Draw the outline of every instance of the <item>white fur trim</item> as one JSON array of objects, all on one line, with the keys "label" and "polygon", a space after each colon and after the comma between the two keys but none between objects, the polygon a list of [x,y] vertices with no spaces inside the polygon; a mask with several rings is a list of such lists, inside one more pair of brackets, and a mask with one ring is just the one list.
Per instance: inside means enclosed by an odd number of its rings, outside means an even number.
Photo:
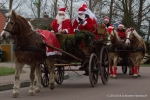
[{"label": "white fur trim", "polygon": [[61,30],[62,30],[62,24],[63,23],[59,24],[58,31]]},{"label": "white fur trim", "polygon": [[109,21],[109,19],[104,19],[104,21]]},{"label": "white fur trim", "polygon": [[78,15],[80,13],[85,13],[87,11],[78,11]]},{"label": "white fur trim", "polygon": [[124,25],[123,24],[119,24],[118,27],[124,27]]},{"label": "white fur trim", "polygon": [[65,33],[68,33],[68,30],[67,29],[63,29],[67,32]]},{"label": "white fur trim", "polygon": [[75,31],[79,29],[74,29],[73,31],[75,32]]},{"label": "white fur trim", "polygon": [[52,33],[55,33],[53,32],[55,31],[51,30]]},{"label": "white fur trim", "polygon": [[85,26],[87,23],[87,21],[86,21],[81,25]]},{"label": "white fur trim", "polygon": [[63,54],[59,51],[47,52],[46,50],[46,56],[57,55],[61,55]]},{"label": "white fur trim", "polygon": [[112,29],[115,28],[111,26],[107,27]]},{"label": "white fur trim", "polygon": [[65,15],[65,12],[63,11],[58,11],[58,13],[64,13]]}]

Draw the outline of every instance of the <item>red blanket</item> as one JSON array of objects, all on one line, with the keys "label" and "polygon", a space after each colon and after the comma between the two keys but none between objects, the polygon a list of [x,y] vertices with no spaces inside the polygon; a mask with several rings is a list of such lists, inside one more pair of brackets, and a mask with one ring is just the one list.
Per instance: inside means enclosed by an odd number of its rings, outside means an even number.
[{"label": "red blanket", "polygon": [[[57,38],[54,33],[50,32],[51,31],[38,29],[36,31],[42,35],[44,39],[45,42],[51,45],[60,49],[60,44]],[[62,53],[61,52],[56,50],[52,48],[46,47],[46,54],[47,56],[54,55],[62,55]]]}]

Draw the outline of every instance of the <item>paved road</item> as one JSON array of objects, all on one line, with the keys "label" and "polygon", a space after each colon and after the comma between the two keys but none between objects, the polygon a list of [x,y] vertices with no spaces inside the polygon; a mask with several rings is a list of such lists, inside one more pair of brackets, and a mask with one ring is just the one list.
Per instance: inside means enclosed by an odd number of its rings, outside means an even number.
[{"label": "paved road", "polygon": [[[103,85],[100,79],[99,80],[98,84],[93,88],[90,86],[89,79],[87,76],[81,76],[77,75],[76,73],[72,72],[68,72],[70,76],[70,78],[66,80],[65,80],[63,84],[58,86],[58,84],[54,90],[50,90],[49,88],[42,88],[42,89],[41,93],[36,93],[35,96],[27,96],[27,93],[29,88],[21,88],[20,91],[20,95],[19,100],[150,100],[150,67],[142,67],[141,70],[141,74],[142,76],[136,79],[132,79],[130,75],[123,75],[121,71],[121,68],[118,68],[118,79],[112,79],[110,78],[108,83],[107,85]],[[8,90],[6,91],[1,91],[0,94],[0,100],[17,100],[19,99],[13,98],[12,97],[12,90]],[[83,72],[79,72],[80,75],[82,75]]]}]

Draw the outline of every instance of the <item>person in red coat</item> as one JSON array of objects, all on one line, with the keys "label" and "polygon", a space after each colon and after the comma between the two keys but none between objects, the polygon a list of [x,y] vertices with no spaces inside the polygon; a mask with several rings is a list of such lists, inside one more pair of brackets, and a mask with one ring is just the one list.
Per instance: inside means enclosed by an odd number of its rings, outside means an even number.
[{"label": "person in red coat", "polygon": [[82,4],[81,7],[84,7],[86,11],[86,14],[88,14],[90,18],[91,18],[93,22],[94,28],[93,34],[95,35],[95,40],[98,40],[99,38],[99,36],[96,30],[97,30],[98,26],[97,19],[94,13],[88,8],[87,4]]},{"label": "person in red coat", "polygon": [[123,24],[119,24],[117,29],[118,35],[121,39],[121,40],[125,40],[126,36],[126,32],[125,34],[126,30],[124,29],[124,25]]},{"label": "person in red coat", "polygon": [[53,30],[55,33],[59,34],[63,33],[64,34],[73,34],[72,25],[71,20],[70,20],[68,15],[66,13],[66,8],[60,8],[56,17],[57,18],[53,20],[50,26]]},{"label": "person in red coat", "polygon": [[89,16],[89,15],[86,14],[86,11],[84,7],[80,7],[78,10],[78,17],[74,19],[76,20],[73,21],[73,28],[74,32],[78,31],[83,30],[91,31],[93,34],[94,30],[94,26],[93,21]]},{"label": "person in red coat", "polygon": [[108,26],[114,26],[109,22],[109,18],[107,17],[104,18],[104,23],[107,29],[108,28],[110,27]]}]

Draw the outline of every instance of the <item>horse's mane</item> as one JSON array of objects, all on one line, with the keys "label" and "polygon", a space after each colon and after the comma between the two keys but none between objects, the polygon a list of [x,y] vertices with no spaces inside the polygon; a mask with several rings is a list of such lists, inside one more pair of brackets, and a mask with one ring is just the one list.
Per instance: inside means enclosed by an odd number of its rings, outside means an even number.
[{"label": "horse's mane", "polygon": [[19,20],[19,23],[18,23],[22,29],[22,30],[26,30],[23,28],[31,29],[31,27],[28,22],[25,18],[19,15],[17,15],[17,20]]},{"label": "horse's mane", "polygon": [[[120,37],[118,36],[118,32],[115,30],[113,30],[114,34],[114,36],[116,36],[117,40],[120,41],[121,41]],[[115,35],[115,34],[116,34],[117,35]]]},{"label": "horse's mane", "polygon": [[133,33],[136,38],[140,41],[142,37],[135,31],[137,30],[134,30]]},{"label": "horse's mane", "polygon": [[[135,29],[133,29],[133,32],[132,32],[135,37],[136,37],[140,42],[142,37],[137,33]],[[130,28],[125,31],[127,32],[131,31],[131,28]]]}]

